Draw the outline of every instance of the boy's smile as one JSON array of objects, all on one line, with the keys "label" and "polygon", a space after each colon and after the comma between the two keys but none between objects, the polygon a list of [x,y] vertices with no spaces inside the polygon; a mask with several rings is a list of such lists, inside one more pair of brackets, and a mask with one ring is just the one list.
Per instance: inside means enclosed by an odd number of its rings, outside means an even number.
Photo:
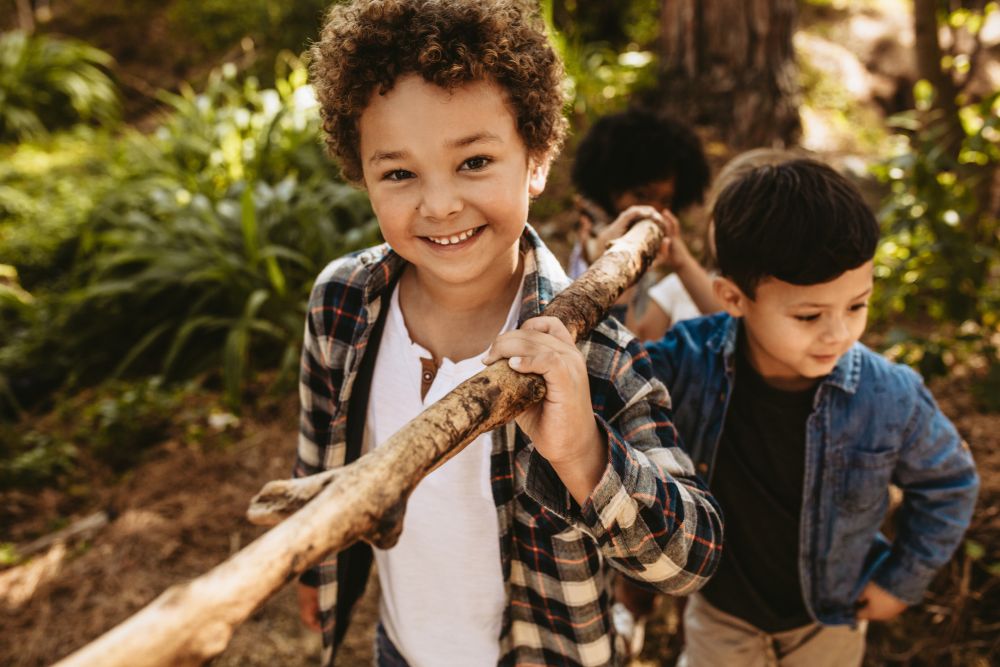
[{"label": "boy's smile", "polygon": [[731,315],[743,318],[747,352],[750,362],[768,383],[780,389],[793,390],[808,388],[818,379],[830,373],[838,361],[862,335],[866,326],[868,298],[872,288],[872,260],[827,282],[803,287],[768,277],[757,285],[754,299],[749,299],[731,282],[724,278],[718,279],[717,293]]},{"label": "boy's smile", "polygon": [[486,81],[473,81],[449,91],[411,74],[398,79],[393,88],[383,95],[376,93],[358,121],[364,180],[385,239],[393,249],[414,266],[417,280],[428,289],[476,285],[486,293],[507,283],[518,267],[518,241],[526,222],[530,196],[542,192],[548,167],[530,159],[501,88]]}]

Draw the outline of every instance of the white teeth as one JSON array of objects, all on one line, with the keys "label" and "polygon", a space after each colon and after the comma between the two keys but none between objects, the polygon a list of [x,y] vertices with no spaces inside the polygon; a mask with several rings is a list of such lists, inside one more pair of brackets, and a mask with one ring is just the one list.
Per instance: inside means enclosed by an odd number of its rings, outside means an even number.
[{"label": "white teeth", "polygon": [[459,234],[448,236],[450,237],[426,237],[431,241],[440,245],[445,245],[456,244],[469,238],[478,230],[474,229],[469,229]]}]

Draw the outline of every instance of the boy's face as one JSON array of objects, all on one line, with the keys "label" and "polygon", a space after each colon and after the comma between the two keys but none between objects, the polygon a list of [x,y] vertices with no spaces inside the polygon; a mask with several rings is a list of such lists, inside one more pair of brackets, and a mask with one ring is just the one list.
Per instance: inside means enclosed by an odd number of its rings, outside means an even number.
[{"label": "boy's face", "polygon": [[613,200],[616,211],[620,213],[630,206],[639,205],[651,206],[659,210],[671,210],[675,191],[675,177],[671,177],[650,182],[627,190],[615,196]]},{"label": "boy's face", "polygon": [[773,386],[788,390],[804,389],[832,371],[837,362],[860,337],[866,327],[867,303],[873,287],[872,265],[870,261],[857,268],[847,271],[831,281],[807,286],[794,285],[774,278],[767,278],[756,287],[756,299],[751,300],[733,283],[724,277],[716,279],[716,294],[731,315],[744,318],[747,347],[751,364]]},{"label": "boy's face", "polygon": [[450,91],[429,83],[414,74],[400,78],[386,95],[375,94],[359,119],[360,149],[365,184],[385,239],[393,249],[415,266],[420,277],[455,286],[517,269],[517,243],[526,222],[530,196],[539,194],[545,186],[548,165],[531,161],[500,88],[485,81],[472,82]]}]

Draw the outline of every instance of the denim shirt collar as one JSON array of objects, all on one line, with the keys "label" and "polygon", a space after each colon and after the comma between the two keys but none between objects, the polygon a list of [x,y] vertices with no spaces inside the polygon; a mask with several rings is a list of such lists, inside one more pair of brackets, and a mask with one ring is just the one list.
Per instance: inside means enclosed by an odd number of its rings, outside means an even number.
[{"label": "denim shirt collar", "polygon": [[[838,361],[833,370],[822,380],[821,385],[835,387],[849,394],[855,394],[858,388],[861,372],[862,356],[860,344],[856,342]],[[724,361],[727,374],[731,376],[735,368],[735,357],[738,334],[742,318],[728,317],[723,326],[719,327],[706,341],[706,346],[711,350],[722,355]]]}]

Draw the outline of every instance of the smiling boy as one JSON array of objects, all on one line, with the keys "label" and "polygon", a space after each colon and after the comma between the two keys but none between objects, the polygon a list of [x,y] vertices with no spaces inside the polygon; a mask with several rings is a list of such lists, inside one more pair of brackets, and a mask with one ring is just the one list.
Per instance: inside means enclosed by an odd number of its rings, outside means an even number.
[{"label": "smiling boy", "polygon": [[[856,189],[833,169],[808,159],[754,168],[723,190],[713,208],[720,275],[713,287],[726,312],[677,324],[662,340],[647,346],[657,373],[672,391],[678,432],[726,514],[725,550],[716,576],[687,605],[684,617],[686,645],[680,664],[694,667],[779,665],[817,667],[859,665],[863,657],[865,621],[890,619],[919,600],[937,570],[950,558],[971,518],[978,482],[970,452],[913,370],[885,360],[858,342],[864,330],[873,281],[872,261],[878,238],[878,224]],[[905,494],[892,544],[878,531],[887,511],[889,483],[897,484]]]},{"label": "smiling boy", "polygon": [[[686,594],[702,586],[718,560],[721,526],[716,506],[678,445],[663,384],[653,378],[648,356],[625,330],[609,319],[576,347],[559,321],[537,315],[568,280],[526,220],[530,198],[541,192],[563,135],[561,67],[535,17],[526,16],[517,0],[357,0],[333,6],[310,65],[330,150],[339,158],[345,176],[367,190],[387,244],[337,259],[318,278],[309,303],[301,375],[301,430],[295,474],[311,474],[352,462],[486,364],[506,358],[515,370],[543,375],[546,399],[511,423],[477,439],[421,482],[408,500],[402,533],[395,548],[375,551],[381,593],[375,657],[377,665],[603,665],[616,663],[604,573],[610,565],[660,590]],[[367,545],[356,545],[306,573],[299,588],[301,616],[324,635],[324,663],[329,664],[346,630],[351,607],[364,588],[373,554]],[[636,209],[628,216],[657,217],[651,209]]]}]

